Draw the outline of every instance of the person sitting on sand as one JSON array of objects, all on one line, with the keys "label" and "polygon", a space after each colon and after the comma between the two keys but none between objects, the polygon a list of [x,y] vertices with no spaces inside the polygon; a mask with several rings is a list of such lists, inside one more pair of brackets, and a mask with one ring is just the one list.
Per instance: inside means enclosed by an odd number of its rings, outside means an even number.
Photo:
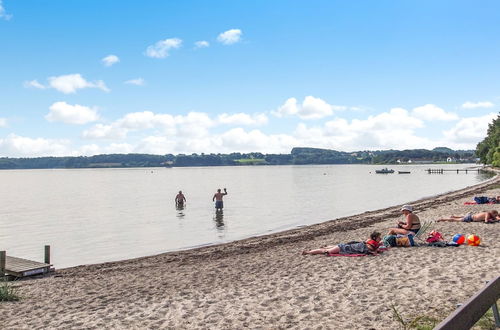
[{"label": "person sitting on sand", "polygon": [[364,242],[353,242],[344,244],[340,244],[333,246],[328,246],[317,249],[307,251],[307,249],[301,253],[304,255],[327,254],[325,255],[338,254],[370,254],[377,255],[380,244],[381,238],[381,234],[378,232],[373,232],[368,240]]},{"label": "person sitting on sand", "polygon": [[400,235],[416,234],[419,230],[421,226],[419,217],[413,213],[413,207],[410,205],[404,205],[401,210],[405,217],[405,221],[397,221],[397,228],[390,228],[388,235],[393,235],[402,234]]},{"label": "person sitting on sand", "polygon": [[500,221],[500,217],[498,211],[494,210],[490,211],[485,211],[475,214],[469,213],[466,215],[461,215],[457,216],[453,215],[448,218],[444,218],[436,220],[439,222],[445,221],[452,222],[467,222],[465,223],[474,222],[480,222],[491,223]]}]

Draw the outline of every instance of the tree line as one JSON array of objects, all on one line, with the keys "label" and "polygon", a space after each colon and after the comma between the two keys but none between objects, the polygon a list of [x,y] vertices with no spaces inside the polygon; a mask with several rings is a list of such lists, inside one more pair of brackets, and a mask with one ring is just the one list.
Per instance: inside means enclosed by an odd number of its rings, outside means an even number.
[{"label": "tree line", "polygon": [[478,144],[476,149],[476,153],[480,159],[483,164],[490,164],[496,167],[500,167],[500,115],[495,119],[489,125],[486,138]]},{"label": "tree line", "polygon": [[[447,148],[436,148],[432,150],[420,149],[345,152],[327,149],[296,147],[291,150],[290,154],[265,154],[257,152],[250,153],[210,154],[182,154],[176,155],[170,154],[162,155],[140,154],[107,154],[91,156],[67,157],[10,158],[6,157],[0,158],[0,169],[43,169],[66,168],[104,168],[151,167],[177,167],[200,166],[268,165],[294,165],[317,164],[381,164],[446,162],[450,160],[454,162],[470,163],[476,161],[476,154],[474,150],[454,150]],[[496,142],[498,147],[498,135]]]}]

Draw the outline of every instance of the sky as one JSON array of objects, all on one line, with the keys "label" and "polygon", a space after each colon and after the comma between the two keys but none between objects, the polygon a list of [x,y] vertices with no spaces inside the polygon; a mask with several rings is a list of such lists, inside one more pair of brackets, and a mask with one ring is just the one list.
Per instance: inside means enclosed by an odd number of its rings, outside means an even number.
[{"label": "sky", "polygon": [[473,149],[486,135],[487,127],[500,112],[500,1],[420,0],[337,1],[333,0],[254,0],[250,1],[158,0],[131,1],[127,0],[0,0],[0,157],[72,156],[117,153],[180,154],[248,152],[289,153],[293,147],[311,147],[348,151],[448,147],[454,149]]}]

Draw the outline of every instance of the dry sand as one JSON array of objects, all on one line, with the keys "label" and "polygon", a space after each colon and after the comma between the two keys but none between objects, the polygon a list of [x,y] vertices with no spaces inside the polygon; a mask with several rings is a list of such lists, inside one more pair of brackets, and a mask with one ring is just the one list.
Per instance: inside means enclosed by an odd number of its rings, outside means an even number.
[{"label": "dry sand", "polygon": [[[326,222],[321,224],[262,237],[256,237],[227,244],[118,262],[84,266],[57,270],[54,275],[14,283],[23,297],[20,302],[0,303],[0,328],[5,329],[220,329],[284,329],[398,329],[400,324],[393,319],[391,304],[395,305],[403,316],[427,315],[442,319],[455,309],[457,303],[464,302],[484,285],[485,281],[500,275],[500,224],[435,222],[431,228],[440,231],[449,241],[455,233],[475,233],[482,238],[482,246],[393,248],[379,256],[349,257],[301,256],[302,249],[363,239],[374,229],[385,233],[401,216],[398,205],[390,208]],[[423,220],[434,220],[448,215],[494,209],[500,205],[462,205],[477,195],[500,196],[499,177],[489,182],[445,195],[414,202],[415,212]]]}]

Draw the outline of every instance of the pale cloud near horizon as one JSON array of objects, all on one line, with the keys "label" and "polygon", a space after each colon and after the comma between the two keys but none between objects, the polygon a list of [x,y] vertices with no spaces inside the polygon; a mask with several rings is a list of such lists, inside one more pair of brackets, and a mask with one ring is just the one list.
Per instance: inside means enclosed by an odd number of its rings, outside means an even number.
[{"label": "pale cloud near horizon", "polygon": [[[154,154],[207,153],[255,152],[270,153],[289,153],[293,147],[304,146],[345,151],[434,148],[440,146],[446,146],[455,149],[474,149],[476,144],[485,137],[488,125],[498,114],[492,113],[482,116],[462,118],[448,124],[438,135],[431,138],[421,131],[429,121],[450,120],[449,114],[435,105],[427,104],[410,110],[399,108],[393,108],[385,112],[359,119],[333,118],[326,121],[299,121],[293,130],[286,133],[268,132],[263,129],[247,128],[243,126],[259,126],[266,125],[269,119],[266,114],[224,113],[217,115],[193,111],[183,115],[176,115],[146,111],[129,113],[111,122],[99,122],[84,130],[80,136],[93,142],[79,147],[73,147],[69,141],[22,137],[13,135],[0,141],[0,152],[5,151],[4,156],[27,156],[27,151],[32,143],[34,150],[29,156],[92,155],[106,153],[150,153]],[[50,120],[72,124],[81,124],[99,120],[95,109],[56,101],[51,107]],[[324,104],[312,98],[307,105],[313,107]],[[303,104],[297,106],[297,116]],[[51,147],[50,143],[55,143],[55,147]],[[438,114],[431,115],[432,110]]]},{"label": "pale cloud near horizon", "polygon": [[0,1],[0,19],[9,20],[13,17],[12,16],[11,14],[7,14],[3,5],[3,1],[1,0]]},{"label": "pale cloud near horizon", "polygon": [[245,113],[229,114],[223,113],[217,117],[217,122],[222,124],[233,125],[264,125],[268,123],[268,117],[264,114],[260,114],[250,115]]},{"label": "pale cloud near horizon", "polygon": [[118,56],[110,54],[110,55],[107,56],[101,59],[101,63],[102,62],[104,66],[109,67],[119,62],[120,62],[120,60]]},{"label": "pale cloud near horizon", "polygon": [[62,139],[60,140],[55,139],[35,138],[25,137],[14,134],[10,134],[4,138],[0,138],[0,153],[4,155],[9,155],[17,157],[30,157],[53,156],[63,156],[78,155],[70,152],[70,141]]},{"label": "pale cloud near horizon", "polygon": [[96,109],[76,104],[75,105],[71,105],[61,101],[52,104],[49,108],[50,112],[45,116],[45,119],[50,122],[62,122],[68,124],[75,124],[80,125],[96,121],[99,119]]},{"label": "pale cloud near horizon", "polygon": [[170,54],[170,50],[180,48],[182,44],[182,40],[178,38],[170,38],[168,39],[161,40],[152,45],[147,47],[145,55],[152,58],[158,58],[160,59],[168,57]]},{"label": "pale cloud near horizon", "polygon": [[56,90],[65,94],[74,94],[79,89],[92,88],[96,88],[101,90],[105,92],[109,92],[110,90],[101,79],[94,82],[89,82],[79,74],[67,74],[69,75],[53,76],[47,78],[48,82],[48,85],[44,85],[35,80],[24,82],[24,87],[29,88],[31,87],[39,89],[45,89],[52,88]]},{"label": "pale cloud near horizon", "polygon": [[488,126],[495,118],[499,115],[495,113],[491,113],[483,116],[463,118],[457,122],[455,126],[450,129],[443,132],[446,141],[451,145],[464,147],[481,141],[486,137]]},{"label": "pale cloud near horizon", "polygon": [[322,99],[311,96],[306,96],[301,104],[298,103],[297,99],[293,97],[286,100],[284,104],[279,107],[275,110],[271,111],[274,116],[279,117],[293,116],[295,115],[302,119],[306,120],[313,119],[320,119],[332,115],[334,110],[344,110],[347,108],[343,106],[334,106],[329,104]]},{"label": "pale cloud near horizon", "polygon": [[240,41],[241,39],[242,31],[239,29],[231,29],[219,34],[216,40],[225,45],[231,45],[236,43]]},{"label": "pale cloud near horizon", "polygon": [[142,78],[138,78],[134,79],[131,79],[124,82],[125,84],[129,84],[139,86],[143,86],[145,84],[145,80]]},{"label": "pale cloud near horizon", "polygon": [[412,115],[418,118],[428,121],[436,121],[434,120],[443,121],[452,121],[460,119],[457,114],[448,112],[432,104],[426,104],[426,105],[414,108],[412,111]]},{"label": "pale cloud near horizon", "polygon": [[3,118],[0,118],[0,127],[6,127],[7,125],[7,119]]},{"label": "pale cloud near horizon", "polygon": [[495,107],[493,103],[488,101],[480,102],[472,102],[468,101],[464,103],[461,107],[465,109],[487,108]]},{"label": "pale cloud near horizon", "polygon": [[206,48],[210,46],[210,45],[208,41],[201,40],[203,41],[196,41],[195,44],[195,48],[198,49],[202,48]]}]

